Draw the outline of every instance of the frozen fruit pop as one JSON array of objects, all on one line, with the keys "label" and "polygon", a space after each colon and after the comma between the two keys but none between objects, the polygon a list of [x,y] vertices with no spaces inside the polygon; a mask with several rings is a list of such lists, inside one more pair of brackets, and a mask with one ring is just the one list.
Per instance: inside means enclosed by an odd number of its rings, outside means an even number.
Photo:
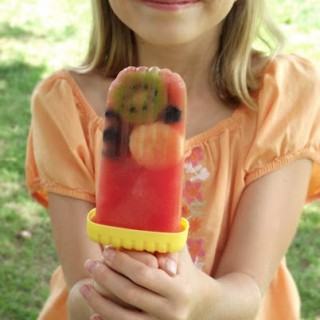
[{"label": "frozen fruit pop", "polygon": [[128,67],[119,73],[111,85],[109,90],[106,110],[99,184],[97,195],[97,208],[88,214],[88,231],[90,238],[94,241],[128,249],[166,252],[179,250],[185,243],[187,235],[188,222],[180,216],[181,210],[181,202],[186,113],[186,91],[184,82],[179,75],[167,69],[140,67]]}]

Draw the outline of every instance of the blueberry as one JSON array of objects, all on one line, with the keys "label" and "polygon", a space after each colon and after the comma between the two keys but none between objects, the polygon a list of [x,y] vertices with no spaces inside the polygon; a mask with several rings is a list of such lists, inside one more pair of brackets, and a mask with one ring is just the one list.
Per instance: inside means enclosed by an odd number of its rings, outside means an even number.
[{"label": "blueberry", "polygon": [[177,107],[173,105],[168,105],[164,111],[163,115],[163,119],[166,124],[167,124],[179,122],[181,118],[181,110]]},{"label": "blueberry", "polygon": [[116,111],[110,110],[106,110],[105,113],[105,117],[109,119],[120,120],[120,116]]},{"label": "blueberry", "polygon": [[103,136],[103,140],[105,143],[109,143],[111,142],[115,144],[119,144],[120,142],[120,135],[119,128],[115,127],[110,127],[105,130],[104,129]]}]

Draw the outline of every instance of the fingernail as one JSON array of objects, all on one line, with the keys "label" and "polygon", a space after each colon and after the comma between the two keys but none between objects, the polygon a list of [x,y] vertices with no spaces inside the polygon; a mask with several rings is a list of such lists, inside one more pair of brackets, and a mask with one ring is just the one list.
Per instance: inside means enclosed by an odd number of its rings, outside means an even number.
[{"label": "fingernail", "polygon": [[103,251],[103,255],[106,260],[110,262],[112,261],[116,253],[114,250],[107,248],[105,248],[107,249]]},{"label": "fingernail", "polygon": [[176,275],[177,273],[177,266],[176,262],[170,259],[167,259],[165,265],[165,266],[168,272],[169,271],[171,274]]},{"label": "fingernail", "polygon": [[84,298],[87,299],[89,298],[91,292],[91,288],[90,286],[86,284],[87,285],[83,285],[80,289],[80,291]]},{"label": "fingernail", "polygon": [[93,273],[97,265],[97,263],[95,261],[91,260],[87,260],[85,263],[85,268],[89,273]]},{"label": "fingernail", "polygon": [[101,315],[96,314],[94,316],[93,314],[90,318],[90,320],[101,320],[103,319],[99,316]]}]

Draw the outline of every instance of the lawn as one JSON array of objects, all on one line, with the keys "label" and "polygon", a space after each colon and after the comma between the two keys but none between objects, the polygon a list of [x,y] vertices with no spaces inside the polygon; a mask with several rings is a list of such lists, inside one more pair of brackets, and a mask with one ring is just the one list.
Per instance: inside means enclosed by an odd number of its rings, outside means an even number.
[{"label": "lawn", "polygon": [[[50,275],[58,262],[52,244],[49,219],[44,209],[30,199],[24,184],[24,169],[25,147],[30,118],[30,96],[35,84],[51,72],[64,66],[77,64],[85,52],[90,18],[89,0],[34,0],[22,1],[0,0],[0,178],[0,186],[2,191],[0,195],[1,220],[0,229],[0,320],[26,320],[35,318],[48,293],[48,284]],[[303,320],[320,320],[320,203],[306,206],[299,230],[289,252],[288,263],[298,284],[303,303]],[[286,51],[296,51],[320,64],[320,54],[316,40],[320,39],[320,24],[318,16],[320,5],[319,0],[272,0],[272,12],[289,38]]]}]

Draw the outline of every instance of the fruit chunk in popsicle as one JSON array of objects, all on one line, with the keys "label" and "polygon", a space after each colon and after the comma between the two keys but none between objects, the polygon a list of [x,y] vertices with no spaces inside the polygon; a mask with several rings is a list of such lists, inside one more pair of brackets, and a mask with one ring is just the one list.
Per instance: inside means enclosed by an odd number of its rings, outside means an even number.
[{"label": "fruit chunk in popsicle", "polygon": [[186,95],[185,84],[179,75],[166,69],[139,67],[130,67],[121,71],[109,89],[105,119],[99,186],[97,196],[97,206],[96,213],[92,220],[96,224],[133,230],[138,230],[150,232],[178,233],[182,230],[180,221],[184,142],[185,138],[186,106]]}]

